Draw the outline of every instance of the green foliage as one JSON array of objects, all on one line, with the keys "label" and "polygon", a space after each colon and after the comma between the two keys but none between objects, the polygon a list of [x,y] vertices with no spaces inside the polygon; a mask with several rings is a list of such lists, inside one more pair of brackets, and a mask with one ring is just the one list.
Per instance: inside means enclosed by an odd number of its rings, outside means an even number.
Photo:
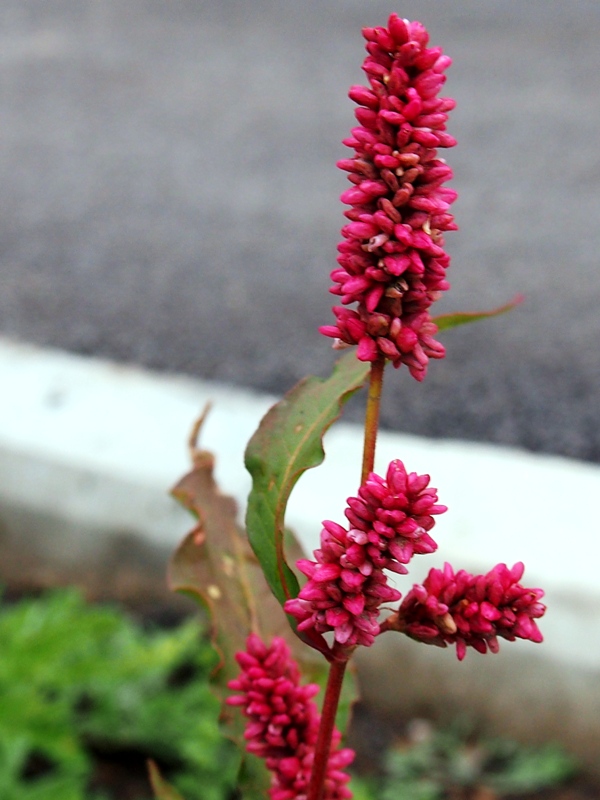
[{"label": "green foliage", "polygon": [[561,783],[573,776],[577,769],[574,760],[555,745],[528,748],[509,740],[494,738],[471,738],[461,725],[457,725],[449,729],[436,731],[430,729],[419,741],[404,743],[391,749],[386,755],[384,778],[378,779],[356,781],[357,790],[356,796],[365,800],[372,798],[379,800],[441,800],[449,796],[458,797],[460,790],[484,786],[493,791],[496,797],[501,797],[540,791]]},{"label": "green foliage", "polygon": [[[324,459],[323,440],[324,434],[338,417],[345,402],[364,385],[368,375],[369,365],[359,362],[353,350],[338,360],[330,377],[323,379],[312,376],[302,380],[268,411],[246,448],[245,462],[253,481],[248,503],[246,522],[249,541],[260,562],[269,585],[280,603],[297,595],[299,588],[296,578],[287,563],[283,551],[285,510],[292,490],[300,476],[308,469],[320,465]],[[296,621],[291,617],[290,622],[295,629]]]},{"label": "green foliage", "polygon": [[496,739],[488,743],[489,754],[488,767],[484,782],[500,796],[518,793],[534,792],[565,781],[577,772],[576,762],[554,743],[537,748],[524,748],[513,742]]},{"label": "green foliage", "polygon": [[105,800],[106,796],[88,789],[92,770],[91,752],[126,751],[155,759],[187,800],[223,800],[234,785],[238,759],[235,748],[222,737],[217,724],[219,705],[209,689],[208,678],[217,660],[197,621],[190,621],[171,632],[144,632],[112,607],[87,606],[76,592],[64,589],[40,598],[2,607],[0,614],[0,791],[3,800]]}]

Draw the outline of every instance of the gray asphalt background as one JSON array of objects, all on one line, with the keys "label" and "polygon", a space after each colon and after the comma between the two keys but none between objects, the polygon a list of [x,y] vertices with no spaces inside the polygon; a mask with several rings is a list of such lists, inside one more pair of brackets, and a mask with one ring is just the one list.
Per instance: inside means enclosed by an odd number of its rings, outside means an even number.
[{"label": "gray asphalt background", "polygon": [[431,365],[428,380],[419,386],[404,369],[387,374],[382,423],[405,432],[517,444],[527,448],[600,461],[600,279],[598,272],[600,241],[600,2],[539,0],[380,2],[352,0],[125,0],[0,0],[0,332],[27,340],[280,393],[307,372],[326,374],[335,356],[316,328],[331,321],[328,271],[334,266],[343,208],[337,197],[348,184],[334,162],[350,153],[340,143],[355,122],[347,87],[362,80],[362,25],[385,24],[391,10],[426,23],[432,40],[454,58],[444,93],[458,99],[448,127],[460,145],[447,153],[460,196],[454,208],[460,232],[447,235],[453,289],[438,306],[440,312],[493,307],[523,292],[527,302],[507,317],[443,334],[449,357]]}]

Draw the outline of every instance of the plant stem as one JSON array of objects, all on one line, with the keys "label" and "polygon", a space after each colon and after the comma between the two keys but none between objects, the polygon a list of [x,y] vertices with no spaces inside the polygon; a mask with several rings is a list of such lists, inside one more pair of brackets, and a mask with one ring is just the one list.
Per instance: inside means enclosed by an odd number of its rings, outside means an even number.
[{"label": "plant stem", "polygon": [[348,657],[343,660],[335,660],[331,662],[318,735],[315,747],[315,754],[308,791],[307,800],[321,800],[323,794],[325,778],[330,754],[331,742],[340,695]]},{"label": "plant stem", "polygon": [[379,422],[380,403],[382,390],[384,368],[386,361],[384,357],[371,364],[369,388],[366,408],[362,470],[361,475],[361,485],[364,483],[369,474],[374,468],[375,451]]}]

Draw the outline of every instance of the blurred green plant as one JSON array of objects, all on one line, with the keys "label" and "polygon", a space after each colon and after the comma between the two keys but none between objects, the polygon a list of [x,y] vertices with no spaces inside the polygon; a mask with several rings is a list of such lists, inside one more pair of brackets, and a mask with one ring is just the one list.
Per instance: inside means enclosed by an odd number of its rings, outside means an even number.
[{"label": "blurred green plant", "polygon": [[559,747],[552,744],[529,748],[510,740],[473,736],[470,726],[459,723],[438,731],[427,723],[419,725],[418,735],[401,742],[389,750],[384,760],[384,772],[382,777],[354,781],[355,800],[440,800],[449,797],[467,797],[469,789],[485,787],[490,791],[490,796],[501,798],[516,794],[523,795],[553,788],[574,776],[578,770],[577,763]]},{"label": "blurred green plant", "polygon": [[[222,736],[218,726],[219,704],[209,688],[209,677],[218,660],[197,619],[188,621],[171,631],[144,631],[115,607],[87,605],[75,590],[59,590],[38,598],[0,606],[0,797],[4,800],[107,800],[108,795],[93,787],[93,754],[130,753],[141,763],[152,757],[187,800],[222,800],[232,793],[239,763],[238,750]],[[152,797],[149,782],[147,792],[139,800]]]}]

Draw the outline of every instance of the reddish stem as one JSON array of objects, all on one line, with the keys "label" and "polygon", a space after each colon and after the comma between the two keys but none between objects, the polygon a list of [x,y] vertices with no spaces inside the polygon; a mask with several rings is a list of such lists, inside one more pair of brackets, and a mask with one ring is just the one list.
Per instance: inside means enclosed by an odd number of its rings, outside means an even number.
[{"label": "reddish stem", "polygon": [[369,474],[374,468],[375,450],[379,424],[380,403],[382,390],[384,369],[386,362],[384,357],[372,363],[365,418],[365,423],[363,457],[361,477],[361,485],[365,482]]},{"label": "reddish stem", "polygon": [[314,759],[308,791],[307,800],[322,800],[324,784],[330,753],[332,736],[348,657],[346,655],[345,660],[335,660],[331,662],[323,705],[318,737],[316,742]]}]

